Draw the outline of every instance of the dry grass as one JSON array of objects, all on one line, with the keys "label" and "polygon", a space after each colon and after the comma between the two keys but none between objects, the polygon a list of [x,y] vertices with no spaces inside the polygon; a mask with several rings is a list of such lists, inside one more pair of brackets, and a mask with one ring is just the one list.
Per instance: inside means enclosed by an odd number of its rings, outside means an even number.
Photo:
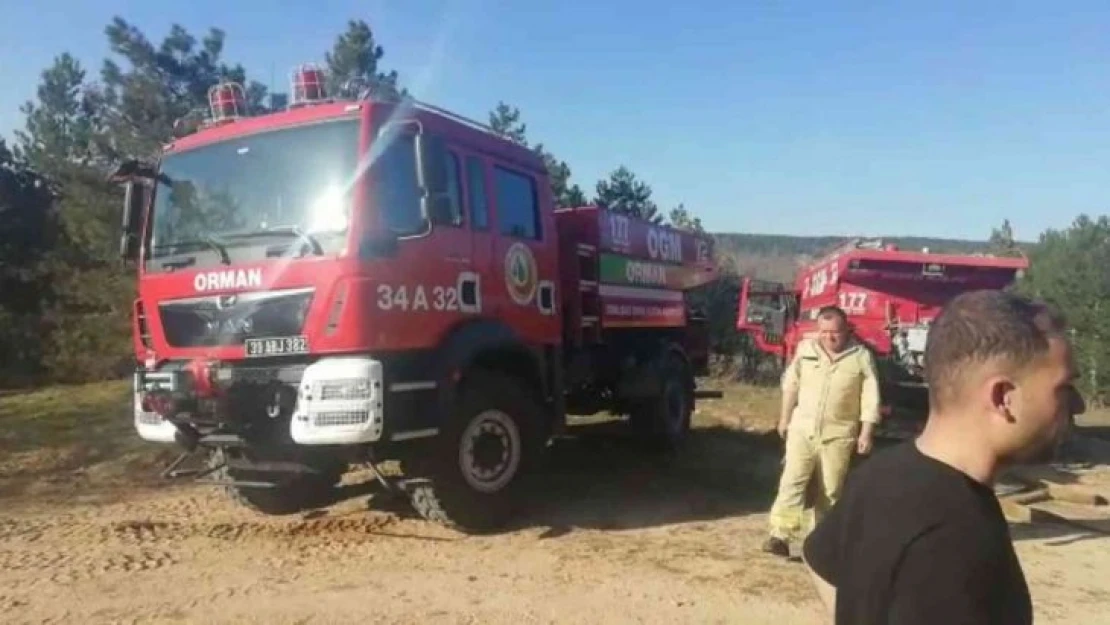
[{"label": "dry grass", "polygon": [[[127,380],[74,386],[56,386],[29,392],[0,396],[0,496],[42,491],[49,483],[72,482],[76,474],[84,487],[103,480],[113,484],[124,479],[139,482],[156,477],[158,465],[167,462],[176,450],[166,446],[150,444],[139,439],[132,426],[130,384]],[[702,389],[721,391],[723,398],[700,400],[694,419],[693,450],[671,468],[700,482],[713,482],[715,486],[735,485],[767,480],[777,467],[762,460],[777,457],[778,438],[772,434],[778,414],[779,391],[775,386],[757,386],[710,378],[699,382]],[[1080,418],[1080,424],[1090,433],[1110,429],[1110,409],[1097,409]]]},{"label": "dry grass", "polygon": [[0,449],[7,451],[20,451],[47,446],[64,446],[79,442],[87,443],[125,433],[131,426],[130,418],[131,406],[130,384],[126,380],[74,386],[53,386],[29,392],[11,394],[0,398],[0,420],[5,426],[0,438]]},{"label": "dry grass", "polygon": [[696,428],[704,425],[723,424],[743,431],[757,433],[768,432],[774,429],[778,418],[780,397],[777,388],[772,386],[758,386],[710,379],[700,382],[700,388],[719,391],[724,394],[721,399],[700,400],[694,422]]},{"label": "dry grass", "polygon": [[20,494],[41,481],[49,483],[78,473],[96,478],[113,479],[139,470],[150,471],[155,464],[165,459],[168,453],[163,447],[147,444],[136,436],[132,424],[131,386],[129,381],[114,381],[72,386],[57,386],[0,397],[0,495]]}]

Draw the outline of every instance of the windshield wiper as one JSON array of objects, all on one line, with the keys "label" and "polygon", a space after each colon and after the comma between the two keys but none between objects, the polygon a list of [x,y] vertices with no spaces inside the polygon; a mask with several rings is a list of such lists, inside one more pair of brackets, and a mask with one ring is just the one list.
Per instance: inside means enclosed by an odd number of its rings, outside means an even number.
[{"label": "windshield wiper", "polygon": [[212,235],[205,235],[201,238],[192,240],[186,240],[154,246],[152,249],[183,248],[189,248],[208,247],[218,252],[221,258],[221,262],[226,265],[232,264],[226,248],[226,245]]},{"label": "windshield wiper", "polygon": [[308,245],[312,250],[313,254],[320,256],[324,255],[324,251],[317,238],[312,235],[305,232],[299,227],[295,225],[290,225],[286,226],[276,226],[255,231],[249,232],[230,234],[224,235],[227,240],[254,238],[276,235],[292,236],[297,238]]}]

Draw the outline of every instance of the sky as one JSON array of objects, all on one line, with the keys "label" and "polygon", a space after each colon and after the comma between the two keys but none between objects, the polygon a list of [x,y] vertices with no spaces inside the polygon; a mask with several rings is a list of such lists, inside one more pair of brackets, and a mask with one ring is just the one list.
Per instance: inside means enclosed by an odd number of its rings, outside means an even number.
[{"label": "sky", "polygon": [[40,74],[61,51],[77,56],[96,80],[109,51],[103,28],[119,14],[158,43],[176,22],[200,39],[210,26],[226,30],[225,60],[244,64],[250,77],[286,92],[290,70],[299,63],[320,62],[349,19],[367,20],[385,51],[384,68],[399,70],[402,82],[420,99],[482,121],[500,99],[520,108],[532,142],[539,141],[571,166],[573,179],[592,195],[595,182],[623,163],[653,187],[653,198],[665,210],[682,201],[712,231],[813,235],[906,235],[982,238],[1008,218],[1018,239],[1033,240],[1046,228],[1066,228],[1077,215],[1106,213],[1110,171],[1110,2],[1082,0],[1063,2],[905,2],[708,0],[655,4],[630,0],[577,3],[542,0],[316,0],[312,2],[197,0],[172,4],[133,0],[0,0],[0,136],[22,126],[21,103],[33,97]]}]

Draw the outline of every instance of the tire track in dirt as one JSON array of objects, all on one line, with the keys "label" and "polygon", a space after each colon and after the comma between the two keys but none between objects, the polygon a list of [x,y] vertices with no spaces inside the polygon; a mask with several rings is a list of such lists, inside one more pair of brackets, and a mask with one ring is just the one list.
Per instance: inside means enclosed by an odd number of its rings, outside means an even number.
[{"label": "tire track in dirt", "polygon": [[271,541],[285,539],[300,541],[314,541],[333,542],[367,537],[397,522],[395,518],[384,516],[376,516],[367,518],[343,519],[330,518],[276,522],[239,521],[235,522],[192,522],[133,520],[116,521],[101,529],[103,540],[116,540],[125,544],[150,544],[173,543],[198,538],[236,543],[248,541]]},{"label": "tire track in dirt", "polygon": [[[250,541],[284,541],[327,543],[357,541],[374,535],[384,529],[399,522],[396,517],[374,515],[361,518],[329,518],[282,521],[231,521],[223,522],[203,521],[197,522],[136,519],[97,521],[0,519],[0,543],[32,545],[39,542],[56,542],[75,543],[88,547],[110,544],[123,547],[179,544],[194,539],[240,543]],[[0,549],[0,565],[5,563],[2,554],[11,552]]]},{"label": "tire track in dirt", "polygon": [[0,571],[16,574],[4,584],[11,590],[33,587],[47,581],[57,584],[65,584],[94,579],[104,575],[137,573],[165,568],[179,563],[178,556],[166,550],[148,549],[104,552],[100,551],[50,550],[0,550]]},{"label": "tire track in dirt", "polygon": [[[66,586],[114,578],[124,582],[129,576],[155,573],[185,564],[173,577],[208,577],[207,567],[197,568],[191,565],[211,559],[214,553],[241,566],[294,573],[301,563],[322,557],[331,558],[372,548],[374,535],[403,520],[393,515],[360,510],[348,516],[262,518],[235,508],[216,494],[200,492],[168,494],[137,502],[111,504],[62,512],[32,509],[13,516],[0,516],[0,587],[6,591],[0,598],[0,612],[20,613],[41,602],[41,597],[66,592]],[[206,605],[241,600],[264,590],[272,592],[273,584],[259,586],[257,578],[230,587],[214,582],[199,585],[208,592],[177,594],[178,599],[190,609],[200,609]]]}]

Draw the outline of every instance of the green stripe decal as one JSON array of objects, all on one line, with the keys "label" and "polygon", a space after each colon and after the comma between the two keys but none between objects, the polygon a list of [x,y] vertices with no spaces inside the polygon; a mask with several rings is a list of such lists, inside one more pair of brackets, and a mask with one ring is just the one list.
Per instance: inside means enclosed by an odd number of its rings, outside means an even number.
[{"label": "green stripe decal", "polygon": [[682,290],[692,268],[684,266],[668,265],[611,254],[603,253],[599,259],[599,273],[601,283],[643,287]]}]

